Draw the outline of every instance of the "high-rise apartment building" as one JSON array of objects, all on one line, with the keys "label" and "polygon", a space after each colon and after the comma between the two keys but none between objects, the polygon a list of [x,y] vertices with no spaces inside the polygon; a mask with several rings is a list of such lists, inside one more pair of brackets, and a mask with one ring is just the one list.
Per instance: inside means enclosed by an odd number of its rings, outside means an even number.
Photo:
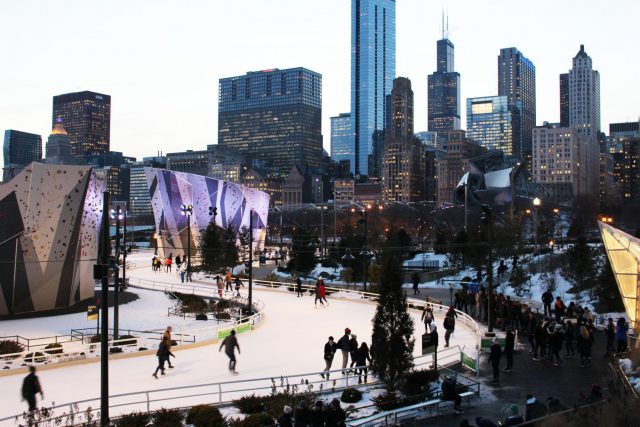
[{"label": "high-rise apartment building", "polygon": [[428,131],[433,132],[437,132],[444,136],[450,131],[460,129],[460,74],[454,71],[454,44],[447,38],[443,34],[443,38],[437,42],[437,67],[436,71],[428,76]]},{"label": "high-rise apartment building", "polygon": [[573,59],[573,65],[568,74],[568,106],[569,126],[590,137],[595,140],[600,129],[600,77],[598,71],[593,70],[592,62],[591,58],[587,55],[584,49],[584,45],[580,45],[580,50]]},{"label": "high-rise apartment building", "polygon": [[546,123],[544,126],[535,127],[533,133],[533,144],[532,173],[534,180],[542,184],[550,191],[557,202],[569,202],[576,196],[599,197],[599,146],[596,140],[590,138],[574,128],[568,128]]},{"label": "high-rise apartment building", "polygon": [[484,147],[490,150],[502,150],[506,156],[519,155],[521,146],[521,101],[509,102],[508,96],[493,96],[487,97],[467,98],[467,137],[477,142]]},{"label": "high-rise apartment building", "polygon": [[514,147],[514,154],[524,159],[531,153],[532,137],[532,131],[536,124],[536,72],[534,64],[515,47],[501,49],[498,59],[498,96],[507,96],[508,102],[512,105],[521,105],[520,118],[521,122],[520,131],[520,147]]},{"label": "high-rise apartment building", "polygon": [[477,157],[486,153],[488,150],[475,141],[467,138],[464,130],[450,132],[443,148],[444,152],[442,157],[436,160],[437,174],[437,199],[439,203],[452,203],[454,198],[454,191],[461,178],[467,171],[468,160]]},{"label": "high-rise apartment building", "polygon": [[56,125],[56,120],[60,117],[70,139],[73,156],[83,160],[92,155],[107,153],[110,149],[110,128],[111,96],[88,91],[64,94],[53,97],[53,105],[52,126]]},{"label": "high-rise apartment building", "polygon": [[370,175],[369,166],[380,162],[369,158],[375,156],[374,148],[375,144],[374,137],[375,131],[384,131],[386,96],[390,94],[395,76],[396,35],[395,12],[396,0],[352,0],[351,45],[351,108],[352,128],[354,132],[354,141],[355,165],[351,165],[353,174]]},{"label": "high-rise apartment building", "polygon": [[614,163],[614,179],[621,196],[621,203],[625,208],[629,208],[636,211],[640,211],[640,122],[628,122],[624,123],[611,123],[609,129],[610,137],[610,142],[609,146],[613,155]]},{"label": "high-rise apartment building", "polygon": [[254,160],[258,160],[270,168],[287,174],[293,165],[304,167],[319,167],[322,161],[321,107],[322,78],[320,74],[301,67],[283,70],[272,69],[255,72],[250,72],[243,76],[224,78],[219,80],[219,109],[218,142],[220,146],[231,148]]},{"label": "high-rise apartment building", "polygon": [[[32,162],[42,160],[42,137],[39,135],[10,129],[5,131],[3,148],[4,168],[5,174],[12,176],[17,173]],[[2,178],[5,182],[9,176]]]},{"label": "high-rise apartment building", "polygon": [[560,127],[569,127],[569,73],[564,73],[560,75],[559,81],[560,99]]},{"label": "high-rise apartment building", "polygon": [[354,133],[352,129],[352,121],[350,113],[342,113],[338,116],[330,117],[331,123],[331,159],[336,162],[348,161],[350,169],[352,171],[355,164]]},{"label": "high-rise apartment building", "polygon": [[145,167],[159,168],[163,169],[166,168],[166,157],[162,156],[157,156],[153,157],[143,157],[142,161],[136,162],[130,165],[130,171],[129,196],[128,211],[130,212],[131,224],[135,225],[139,217],[147,217],[153,215],[153,209],[151,203],[150,193],[145,171]]},{"label": "high-rise apartment building", "polygon": [[424,197],[424,183],[425,152],[420,140],[414,136],[414,100],[410,79],[399,77],[394,80],[391,95],[391,125],[386,129],[382,157],[382,174],[381,178],[383,198],[384,202],[411,202],[422,201]]}]

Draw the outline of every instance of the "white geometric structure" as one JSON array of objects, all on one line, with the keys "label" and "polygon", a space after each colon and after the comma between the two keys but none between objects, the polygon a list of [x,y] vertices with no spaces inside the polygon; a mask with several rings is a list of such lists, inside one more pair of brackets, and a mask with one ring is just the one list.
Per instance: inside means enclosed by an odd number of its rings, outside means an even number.
[{"label": "white geometric structure", "polygon": [[640,239],[634,237],[620,230],[600,221],[599,225],[602,237],[621,295],[626,311],[632,325],[637,328],[637,321],[640,315]]}]

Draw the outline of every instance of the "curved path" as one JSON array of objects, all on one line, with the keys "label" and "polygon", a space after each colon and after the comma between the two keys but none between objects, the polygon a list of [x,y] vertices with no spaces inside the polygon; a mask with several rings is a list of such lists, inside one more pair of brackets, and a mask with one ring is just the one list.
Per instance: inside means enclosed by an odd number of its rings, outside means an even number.
[{"label": "curved path", "polygon": [[[295,373],[320,371],[324,367],[323,346],[330,334],[337,339],[342,335],[345,327],[349,327],[359,340],[370,342],[375,303],[362,299],[328,297],[330,304],[325,308],[315,308],[313,296],[298,297],[284,287],[272,289],[255,286],[254,295],[264,303],[266,315],[254,332],[239,335],[240,353],[237,368],[240,374],[232,377],[227,369],[227,357],[218,351],[217,343],[182,350],[175,348],[176,359],[172,359],[176,369],[167,369],[167,375],[156,380],[151,375],[157,363],[156,357],[152,355],[113,360],[109,362],[111,395],[137,391],[228,381],[285,375]],[[41,371],[39,375],[45,394],[45,404],[69,402],[100,396],[100,363],[91,363]],[[6,391],[0,402],[0,418],[7,417],[20,411],[26,405],[20,401],[19,392],[22,380],[22,375],[13,375],[0,378],[0,387]],[[475,354],[476,338],[474,332],[460,324],[452,338],[452,345],[465,346],[468,353]],[[153,277],[157,280],[180,282],[173,274],[160,275],[144,268],[129,271],[130,277],[139,278]],[[420,335],[423,331],[419,310],[410,310],[416,326],[416,345],[413,355],[420,356]],[[164,318],[167,323],[176,326],[181,322],[178,318]],[[337,356],[333,368],[340,368],[341,356]],[[439,327],[443,320],[440,314],[436,314],[436,323]],[[110,415],[119,413],[116,407]],[[122,325],[127,323],[126,318],[121,320]],[[441,347],[445,344],[441,338]]]}]

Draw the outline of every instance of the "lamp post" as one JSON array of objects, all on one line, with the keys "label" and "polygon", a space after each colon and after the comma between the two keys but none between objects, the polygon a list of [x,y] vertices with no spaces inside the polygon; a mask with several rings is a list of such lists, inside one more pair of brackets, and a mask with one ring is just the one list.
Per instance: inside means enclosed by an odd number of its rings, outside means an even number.
[{"label": "lamp post", "polygon": [[101,225],[100,264],[99,264],[101,279],[101,302],[102,308],[101,319],[102,323],[100,347],[100,362],[101,368],[100,373],[101,395],[101,402],[100,421],[101,427],[107,427],[109,424],[109,392],[108,369],[108,292],[109,281],[107,265],[109,261],[110,247],[109,218],[108,209],[110,192],[103,192],[103,198],[102,221]]},{"label": "lamp post", "polygon": [[[345,251],[345,255],[344,255],[340,258],[345,261],[352,262],[355,258],[351,253],[351,249],[349,248],[348,247]],[[354,287],[355,289],[355,286]]]},{"label": "lamp post", "polygon": [[249,274],[248,297],[248,314],[251,315],[252,313],[252,296],[253,262],[253,220],[254,208],[250,209],[249,222]]},{"label": "lamp post", "polygon": [[191,238],[190,223],[191,223],[190,219],[193,212],[193,205],[185,205],[183,204],[180,209],[183,216],[187,216],[187,264],[186,271],[187,281],[191,281]]},{"label": "lamp post", "polygon": [[123,217],[122,211],[120,205],[116,205],[116,209],[110,209],[111,219],[115,219],[116,226],[115,245],[115,254],[116,266],[114,274],[114,300],[113,339],[118,341],[119,327],[119,271],[118,264],[120,253],[120,221]]},{"label": "lamp post", "polygon": [[493,333],[494,320],[493,305],[493,256],[492,252],[493,246],[493,229],[492,208],[486,204],[482,204],[481,207],[485,215],[485,219],[488,227],[489,259],[487,270],[488,280],[488,309],[487,307],[488,315],[488,333]]},{"label": "lamp post", "polygon": [[538,248],[538,209],[541,204],[541,199],[537,197],[536,196],[533,200],[534,212],[534,252],[537,252]]}]

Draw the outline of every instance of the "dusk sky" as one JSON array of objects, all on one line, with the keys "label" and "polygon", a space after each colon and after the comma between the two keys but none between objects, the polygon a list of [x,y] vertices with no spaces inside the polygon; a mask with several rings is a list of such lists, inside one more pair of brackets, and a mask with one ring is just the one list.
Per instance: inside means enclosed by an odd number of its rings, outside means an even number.
[{"label": "dusk sky", "polygon": [[[323,120],[324,148],[330,150],[329,117],[350,110],[350,0],[243,0],[155,1],[23,0],[2,2],[0,34],[0,130],[13,129],[42,134],[44,143],[51,129],[52,96],[86,89],[112,95],[111,149],[137,157],[189,149],[200,150],[217,141],[218,79],[270,68],[306,67],[323,75]],[[535,64],[537,75],[537,123],[559,121],[559,74],[570,69],[571,60],[583,43],[601,77],[601,103],[602,129],[608,133],[608,123],[638,120],[640,113],[640,58],[638,54],[640,2],[636,0],[584,1],[477,1],[397,0],[397,74],[411,79],[415,97],[415,131],[427,130],[427,75],[435,70],[436,41],[441,35],[441,11],[449,11],[449,37],[455,45],[455,67],[461,75],[461,102],[465,127],[464,105],[467,97],[497,95],[497,57],[501,47],[517,47]]]}]

